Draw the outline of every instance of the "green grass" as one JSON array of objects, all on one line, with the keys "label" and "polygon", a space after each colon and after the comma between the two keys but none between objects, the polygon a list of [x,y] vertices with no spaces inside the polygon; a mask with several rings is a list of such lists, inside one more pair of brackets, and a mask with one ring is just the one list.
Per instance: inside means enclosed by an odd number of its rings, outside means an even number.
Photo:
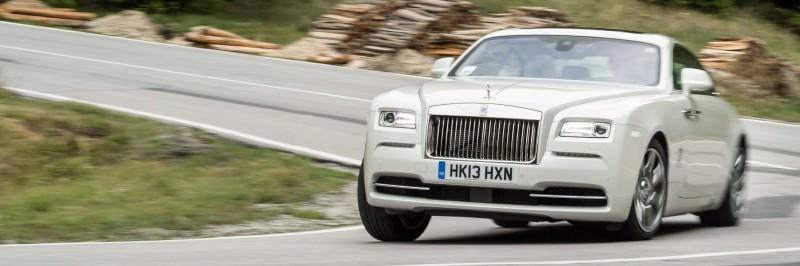
[{"label": "green grass", "polygon": [[320,212],[320,211],[304,209],[291,209],[290,214],[295,217],[305,219],[313,219],[317,220],[326,219],[328,218],[325,213]]},{"label": "green grass", "polygon": [[153,19],[159,23],[166,25],[171,29],[179,33],[188,32],[191,27],[199,25],[205,25],[227,30],[252,39],[274,43],[283,44],[289,43],[304,36],[308,30],[310,22],[308,20],[304,20],[281,22],[274,22],[255,19],[230,18],[223,15],[201,15],[183,14],[181,15],[154,15]]},{"label": "green grass", "polygon": [[[253,205],[263,203],[294,203],[304,201],[321,192],[333,191],[354,178],[351,174],[318,167],[307,159],[272,150],[251,147],[194,130],[165,125],[147,120],[104,111],[81,105],[38,101],[22,99],[0,90],[0,203],[0,241],[32,242],[69,241],[142,238],[135,230],[155,228],[180,231],[184,234],[211,225],[233,224],[285,214],[306,218],[323,219],[325,214],[287,209],[263,211]],[[182,142],[169,140],[182,135],[187,139],[203,144],[193,153],[187,152]]]},{"label": "green grass", "polygon": [[733,10],[725,16],[707,14],[690,9],[661,6],[638,0],[576,0],[572,1],[552,0],[507,0],[503,1],[487,0],[473,0],[484,13],[500,12],[512,7],[521,5],[542,6],[559,9],[564,12],[579,26],[621,29],[663,34],[673,37],[684,43],[696,52],[700,50],[706,43],[716,37],[727,36],[749,35],[761,38],[767,42],[769,51],[794,62],[800,63],[800,37],[788,30],[767,21],[758,18],[755,12],[745,9]]},{"label": "green grass", "polygon": [[231,7],[229,11],[224,12],[205,14],[157,14],[152,16],[155,21],[164,25],[177,32],[182,33],[188,31],[192,26],[206,25],[228,30],[246,37],[262,41],[282,44],[286,44],[305,36],[313,21],[338,2],[337,0],[301,0],[299,1],[287,1],[281,4],[281,8],[268,7],[257,4],[253,6]]}]

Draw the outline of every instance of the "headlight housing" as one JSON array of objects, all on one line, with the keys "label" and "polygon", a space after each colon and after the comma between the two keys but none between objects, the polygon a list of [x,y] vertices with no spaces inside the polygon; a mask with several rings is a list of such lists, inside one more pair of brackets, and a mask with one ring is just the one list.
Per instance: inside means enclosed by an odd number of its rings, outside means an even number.
[{"label": "headlight housing", "polygon": [[412,129],[416,128],[416,118],[414,114],[410,112],[396,111],[382,111],[379,115],[379,125],[383,127],[406,128]]},{"label": "headlight housing", "polygon": [[559,136],[564,137],[596,138],[609,138],[611,129],[611,124],[603,122],[583,121],[569,121],[563,123],[560,131]]}]

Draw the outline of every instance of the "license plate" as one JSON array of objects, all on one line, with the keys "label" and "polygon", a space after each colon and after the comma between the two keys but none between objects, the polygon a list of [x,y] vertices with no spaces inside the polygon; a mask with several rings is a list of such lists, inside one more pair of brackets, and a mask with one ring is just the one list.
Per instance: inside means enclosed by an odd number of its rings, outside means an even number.
[{"label": "license plate", "polygon": [[468,164],[460,163],[455,163],[443,161],[438,161],[438,179],[443,180],[459,180],[483,182],[510,183],[516,183],[516,176],[512,167],[485,165]]}]

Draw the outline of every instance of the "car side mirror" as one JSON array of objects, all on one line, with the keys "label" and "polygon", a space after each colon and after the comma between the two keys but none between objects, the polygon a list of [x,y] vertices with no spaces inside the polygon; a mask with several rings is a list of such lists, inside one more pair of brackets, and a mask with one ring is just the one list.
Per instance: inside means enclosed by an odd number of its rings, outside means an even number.
[{"label": "car side mirror", "polygon": [[712,79],[708,72],[698,69],[689,68],[685,68],[681,70],[681,79],[682,90],[685,95],[688,95],[694,93],[707,93],[713,88],[714,84]]},{"label": "car side mirror", "polygon": [[456,58],[450,57],[444,57],[446,58],[441,58],[436,60],[433,65],[431,71],[432,75],[435,77],[440,77],[445,74],[447,73],[455,59]]}]

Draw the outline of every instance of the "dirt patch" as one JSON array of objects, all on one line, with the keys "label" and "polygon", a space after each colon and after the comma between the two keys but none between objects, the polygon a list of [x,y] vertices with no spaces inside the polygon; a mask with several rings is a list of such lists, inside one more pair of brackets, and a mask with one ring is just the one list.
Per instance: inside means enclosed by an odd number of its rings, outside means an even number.
[{"label": "dirt patch", "polygon": [[[261,221],[253,221],[240,224],[211,226],[198,231],[190,231],[170,230],[158,228],[145,228],[133,230],[127,233],[127,237],[132,236],[136,239],[150,240],[176,238],[202,238],[232,236],[267,234],[314,230],[360,224],[360,218],[357,205],[357,182],[351,182],[337,191],[319,195],[307,202],[296,204],[261,204],[253,206],[254,211],[264,211],[293,209],[295,213],[314,213],[322,217],[305,217],[301,215],[280,215],[269,220]],[[357,170],[340,166],[335,164],[324,164],[320,166],[357,174]]]},{"label": "dirt patch", "polygon": [[7,126],[12,131],[18,135],[24,138],[29,140],[38,141],[43,139],[42,135],[29,129],[20,121],[15,119],[5,118],[0,117],[0,123]]},{"label": "dirt patch", "polygon": [[92,21],[87,24],[89,31],[109,35],[148,41],[164,41],[164,38],[161,34],[162,28],[153,22],[144,12],[133,10],[128,10],[103,17]]},{"label": "dirt patch", "polygon": [[292,208],[299,211],[311,211],[324,214],[324,219],[316,219],[300,218],[288,215],[281,215],[269,221],[258,221],[235,225],[229,225],[213,226],[199,232],[199,236],[204,237],[212,237],[240,235],[266,234],[299,231],[315,230],[333,227],[358,224],[360,221],[357,205],[357,184],[354,182],[345,186],[338,192],[320,195],[310,202],[298,204],[292,206],[277,204],[260,205],[255,207],[266,210],[284,208]]},{"label": "dirt patch", "polygon": [[341,54],[333,48],[317,39],[313,38],[304,38],[285,46],[283,49],[274,51],[265,55],[275,57],[297,60],[307,60],[315,56],[321,55],[330,56],[341,56]]},{"label": "dirt patch", "polygon": [[430,76],[430,70],[435,59],[432,57],[424,55],[412,49],[403,49],[393,55],[386,54],[374,57],[364,57],[360,59],[363,63],[363,68],[382,71],[412,75],[426,76]]}]

